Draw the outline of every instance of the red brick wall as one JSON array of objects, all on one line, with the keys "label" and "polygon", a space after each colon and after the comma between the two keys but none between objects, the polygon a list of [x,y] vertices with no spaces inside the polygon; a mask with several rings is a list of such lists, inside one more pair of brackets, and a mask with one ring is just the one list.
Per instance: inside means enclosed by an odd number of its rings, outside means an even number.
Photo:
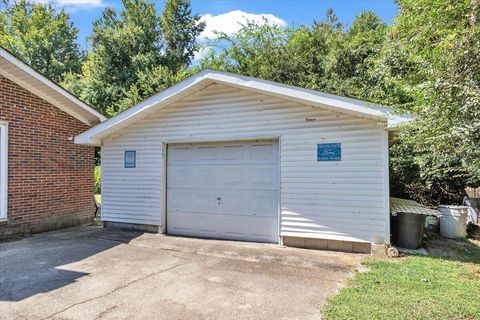
[{"label": "red brick wall", "polygon": [[0,76],[0,120],[9,121],[8,196],[8,222],[0,222],[0,238],[16,233],[37,232],[79,224],[91,220],[94,212],[94,183],[93,179],[94,159],[94,147],[73,144],[72,137],[90,128],[85,124],[4,77]]}]

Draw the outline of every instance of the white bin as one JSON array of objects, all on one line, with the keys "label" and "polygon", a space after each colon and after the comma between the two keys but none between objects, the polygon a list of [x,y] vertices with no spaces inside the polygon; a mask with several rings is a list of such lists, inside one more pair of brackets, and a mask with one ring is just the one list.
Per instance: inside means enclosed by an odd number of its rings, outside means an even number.
[{"label": "white bin", "polygon": [[468,206],[450,206],[442,205],[437,208],[440,212],[440,234],[447,238],[463,238],[467,236],[467,226]]}]

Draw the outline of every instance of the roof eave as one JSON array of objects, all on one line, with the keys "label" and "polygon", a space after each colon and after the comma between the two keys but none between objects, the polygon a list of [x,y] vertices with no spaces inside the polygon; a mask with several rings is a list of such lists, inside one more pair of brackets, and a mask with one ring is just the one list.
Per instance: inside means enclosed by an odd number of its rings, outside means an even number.
[{"label": "roof eave", "polygon": [[206,69],[191,77],[147,99],[133,107],[85,132],[76,137],[76,143],[99,145],[103,139],[141,118],[140,114],[146,117],[149,113],[160,109],[173,103],[178,95],[190,94],[213,83],[223,84],[257,92],[303,104],[330,110],[385,123],[388,129],[393,122],[403,121],[400,117],[392,122],[390,118],[390,110],[386,107],[363,101],[321,93],[309,90],[257,79]]},{"label": "roof eave", "polygon": [[[25,79],[32,79],[42,86],[44,90],[33,89],[27,84],[27,80],[22,80],[15,75],[7,72],[5,69],[0,73],[12,81],[20,84],[30,91],[51,103],[60,109],[66,112],[89,126],[93,126],[106,120],[107,118],[52,81],[44,76],[3,48],[0,47],[0,57],[16,68],[17,68],[27,75]],[[52,98],[48,98],[48,91],[57,93],[72,103],[76,110],[66,106]]]}]

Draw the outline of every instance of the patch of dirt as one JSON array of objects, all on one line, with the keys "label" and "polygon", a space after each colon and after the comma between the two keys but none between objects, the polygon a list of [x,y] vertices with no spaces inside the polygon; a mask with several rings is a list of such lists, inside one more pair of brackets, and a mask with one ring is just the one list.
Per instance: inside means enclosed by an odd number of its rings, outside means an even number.
[{"label": "patch of dirt", "polygon": [[450,239],[442,237],[440,235],[432,233],[428,235],[428,239],[424,241],[424,246],[432,257],[437,257],[449,260],[454,260],[480,264],[480,241],[469,239]]}]

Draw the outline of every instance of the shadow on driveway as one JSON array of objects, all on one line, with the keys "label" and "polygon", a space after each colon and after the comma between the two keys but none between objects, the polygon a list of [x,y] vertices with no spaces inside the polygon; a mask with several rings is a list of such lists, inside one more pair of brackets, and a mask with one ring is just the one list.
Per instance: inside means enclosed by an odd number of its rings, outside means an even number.
[{"label": "shadow on driveway", "polygon": [[[40,293],[45,293],[70,284],[89,274],[62,269],[61,266],[77,262],[123,243],[127,243],[142,234],[137,232],[114,232],[110,234],[108,239],[96,238],[102,230],[94,228],[87,233],[83,233],[79,236],[76,232],[77,227],[61,232],[56,231],[37,235],[17,241],[0,242],[0,301],[19,301]],[[98,241],[99,239],[108,241]]]}]

